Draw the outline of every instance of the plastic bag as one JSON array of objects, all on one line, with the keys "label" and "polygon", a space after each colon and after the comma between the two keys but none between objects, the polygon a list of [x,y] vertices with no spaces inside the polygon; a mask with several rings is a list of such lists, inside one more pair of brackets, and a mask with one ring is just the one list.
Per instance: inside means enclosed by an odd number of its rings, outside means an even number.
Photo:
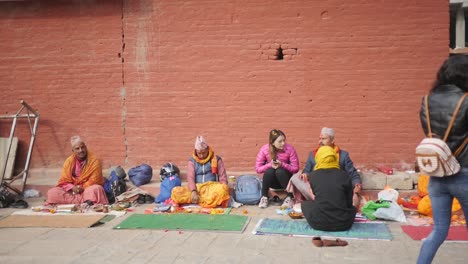
[{"label": "plastic bag", "polygon": [[398,191],[388,187],[386,187],[386,188],[378,193],[378,199],[381,200],[396,202],[397,202],[399,195]]},{"label": "plastic bag", "polygon": [[39,197],[40,195],[39,191],[34,189],[30,189],[26,190],[23,194],[23,197],[26,198],[30,198]]},{"label": "plastic bag", "polygon": [[378,208],[374,213],[375,217],[380,219],[396,221],[406,223],[406,218],[404,212],[400,206],[394,201],[390,202],[390,207],[386,208]]}]

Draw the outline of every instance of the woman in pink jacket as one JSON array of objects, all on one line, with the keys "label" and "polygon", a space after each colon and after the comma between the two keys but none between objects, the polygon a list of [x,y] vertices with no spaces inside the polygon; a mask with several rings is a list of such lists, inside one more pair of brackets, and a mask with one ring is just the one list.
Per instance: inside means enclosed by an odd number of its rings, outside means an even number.
[{"label": "woman in pink jacket", "polygon": [[[256,172],[263,175],[262,197],[259,204],[259,208],[266,208],[268,205],[268,192],[270,188],[277,189],[286,189],[287,186],[290,179],[294,173],[298,172],[299,168],[299,163],[298,156],[293,146],[287,143],[286,142],[286,135],[280,130],[274,129],[269,132],[269,144],[262,146],[256,158]],[[283,203],[285,205],[289,207],[291,202],[293,205],[292,194],[289,192]]]}]

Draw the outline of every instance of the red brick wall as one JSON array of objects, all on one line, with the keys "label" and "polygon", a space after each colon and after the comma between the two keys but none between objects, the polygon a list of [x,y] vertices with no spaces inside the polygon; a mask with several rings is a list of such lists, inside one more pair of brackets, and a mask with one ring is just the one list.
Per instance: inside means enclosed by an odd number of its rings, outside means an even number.
[{"label": "red brick wall", "polygon": [[[217,153],[223,157],[229,172],[253,171],[255,157],[259,148],[267,142],[269,129],[276,128],[283,130],[297,150],[302,164],[306,161],[308,151],[315,147],[321,126],[335,127],[337,131],[336,142],[349,152],[357,166],[369,168],[383,164],[406,168],[413,165],[414,148],[423,135],[418,118],[420,98],[428,90],[438,68],[448,53],[448,1],[426,0],[423,5],[415,1],[397,0],[390,4],[377,1],[225,1],[41,1],[0,3],[0,85],[1,89],[0,114],[13,113],[19,108],[19,100],[23,99],[41,113],[41,119],[32,161],[32,167],[59,167],[70,151],[68,140],[71,135],[78,134],[87,139],[89,148],[103,159],[105,167],[120,164],[128,168],[144,162],[158,169],[164,162],[173,161],[184,170],[196,135],[203,134]],[[0,130],[4,136],[9,134],[8,122],[1,121]],[[275,52],[281,47],[284,55],[283,60],[275,60]],[[20,154],[27,152],[23,141]],[[25,138],[24,132],[19,131],[21,138]]]}]

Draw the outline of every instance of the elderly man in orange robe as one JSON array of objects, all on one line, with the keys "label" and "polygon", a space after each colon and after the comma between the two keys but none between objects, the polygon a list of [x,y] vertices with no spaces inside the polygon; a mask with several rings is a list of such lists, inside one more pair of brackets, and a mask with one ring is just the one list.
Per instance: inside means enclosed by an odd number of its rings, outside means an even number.
[{"label": "elderly man in orange robe", "polygon": [[104,182],[104,178],[102,174],[102,166],[101,161],[97,159],[95,155],[88,151],[85,142],[78,136],[73,136],[71,139],[72,150],[73,154],[67,158],[64,163],[62,173],[57,185],[49,190],[47,194],[47,198],[46,202],[49,204],[80,204],[86,202],[90,204],[109,204],[103,186]]}]

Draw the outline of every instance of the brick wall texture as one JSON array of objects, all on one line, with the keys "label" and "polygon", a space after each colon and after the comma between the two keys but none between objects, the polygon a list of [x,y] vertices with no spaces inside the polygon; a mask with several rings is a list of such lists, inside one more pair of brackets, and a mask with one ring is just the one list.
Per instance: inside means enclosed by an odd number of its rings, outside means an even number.
[{"label": "brick wall texture", "polygon": [[[31,163],[31,168],[58,168],[71,152],[69,137],[76,134],[85,138],[90,150],[102,158],[105,168],[119,164],[129,168],[145,162],[159,170],[160,165],[170,161],[185,169],[196,135],[204,135],[217,154],[223,156],[228,172],[254,172],[255,157],[260,147],[268,142],[268,132],[274,128],[282,129],[298,152],[302,169],[310,150],[316,147],[321,127],[328,126],[337,129],[336,141],[340,147],[349,151],[357,167],[365,169],[385,165],[406,169],[412,168],[414,163],[414,149],[423,136],[418,117],[421,98],[429,90],[439,66],[448,55],[449,31],[449,1],[427,0],[422,5],[419,1],[397,0],[388,2],[365,0],[352,1],[260,0],[159,0],[93,1],[43,0],[18,2],[0,2],[0,115],[14,114],[20,107],[19,100],[24,100],[40,113],[39,127]],[[30,135],[27,123],[20,121],[16,133],[20,139],[17,166],[24,162]],[[8,137],[12,120],[1,119],[0,125],[1,136]]]}]

